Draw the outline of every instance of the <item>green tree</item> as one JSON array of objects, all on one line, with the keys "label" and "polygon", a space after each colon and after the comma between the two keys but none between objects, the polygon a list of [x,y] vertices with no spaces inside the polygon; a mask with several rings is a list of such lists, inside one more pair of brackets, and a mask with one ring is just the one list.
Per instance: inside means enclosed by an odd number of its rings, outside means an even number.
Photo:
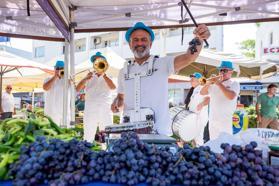
[{"label": "green tree", "polygon": [[251,39],[246,40],[242,41],[239,45],[240,45],[240,49],[242,50],[242,54],[246,56],[247,57],[251,58],[255,58],[255,40]]}]

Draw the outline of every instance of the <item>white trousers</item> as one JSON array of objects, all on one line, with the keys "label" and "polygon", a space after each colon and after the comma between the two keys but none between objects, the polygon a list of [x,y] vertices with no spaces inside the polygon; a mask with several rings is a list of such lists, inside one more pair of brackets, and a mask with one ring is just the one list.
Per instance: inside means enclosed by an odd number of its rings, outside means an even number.
[{"label": "white trousers", "polygon": [[226,122],[218,121],[214,120],[216,121],[209,121],[209,130],[210,140],[214,140],[214,139],[218,138],[221,133],[227,133],[232,135],[233,134],[232,125],[232,120]]},{"label": "white trousers", "polygon": [[87,104],[85,105],[84,116],[84,140],[88,141],[89,142],[93,142],[95,138],[96,132],[98,125],[100,131],[104,130],[106,126],[114,124],[113,123],[113,115],[110,108],[110,105],[106,104]]}]

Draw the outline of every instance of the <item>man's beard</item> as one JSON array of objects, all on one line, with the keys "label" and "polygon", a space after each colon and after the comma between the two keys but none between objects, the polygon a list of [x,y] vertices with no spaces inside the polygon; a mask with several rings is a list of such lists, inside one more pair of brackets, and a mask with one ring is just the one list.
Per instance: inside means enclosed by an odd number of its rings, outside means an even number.
[{"label": "man's beard", "polygon": [[[135,46],[132,51],[135,57],[135,58],[139,58],[139,59],[147,56],[148,54],[149,56],[150,51],[150,47],[148,46]],[[137,48],[140,47],[144,48],[144,50],[142,51],[137,51]]]}]

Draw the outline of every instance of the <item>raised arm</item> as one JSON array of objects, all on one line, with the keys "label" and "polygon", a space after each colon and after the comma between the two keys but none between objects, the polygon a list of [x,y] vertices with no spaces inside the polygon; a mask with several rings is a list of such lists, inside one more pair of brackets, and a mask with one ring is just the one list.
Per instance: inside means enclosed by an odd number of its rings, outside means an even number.
[{"label": "raised arm", "polygon": [[195,61],[199,54],[202,48],[203,44],[203,39],[208,39],[210,35],[210,33],[207,26],[203,24],[201,25],[199,25],[194,31],[194,33],[196,37],[201,43],[201,45],[197,45],[197,52],[196,52],[192,54],[188,47],[187,53],[179,55],[175,57],[174,62],[175,73],[176,72],[178,72],[185,67],[189,65],[193,62]]},{"label": "raised arm", "polygon": [[94,73],[90,72],[86,75],[86,77],[81,80],[76,87],[76,91],[78,92],[86,87],[85,86],[85,85],[88,80],[92,78],[93,74]]}]

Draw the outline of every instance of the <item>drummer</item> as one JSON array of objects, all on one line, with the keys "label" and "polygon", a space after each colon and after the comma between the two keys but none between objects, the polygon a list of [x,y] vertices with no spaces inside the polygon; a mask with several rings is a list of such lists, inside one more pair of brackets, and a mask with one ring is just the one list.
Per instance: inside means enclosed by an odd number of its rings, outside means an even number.
[{"label": "drummer", "polygon": [[125,67],[120,71],[118,79],[118,94],[111,106],[112,112],[118,112],[125,104],[124,112],[130,109],[134,109],[134,91],[135,83],[134,79],[129,80],[125,80],[124,73],[126,76],[125,69],[129,68],[129,72],[136,73],[146,72],[148,68],[149,64],[153,63],[152,75],[142,78],[141,87],[141,94],[140,99],[141,103],[141,107],[150,108],[155,112],[155,130],[160,134],[171,135],[172,133],[168,107],[168,76],[177,72],[194,62],[202,49],[203,39],[209,39],[210,33],[206,25],[199,25],[194,31],[194,35],[202,44],[197,46],[197,52],[192,54],[189,48],[184,54],[176,56],[156,57],[150,54],[150,50],[155,37],[154,33],[151,28],[147,26],[142,22],[138,22],[126,32],[125,38],[129,45],[131,50],[134,55],[134,59],[127,63]]},{"label": "drummer", "polygon": [[[196,136],[194,140],[196,144],[196,145],[200,146],[204,144],[203,136],[205,127],[208,121],[208,105],[210,100],[209,96],[205,95],[201,95],[200,92],[202,88],[201,84],[200,86],[201,81],[200,81],[203,76],[200,73],[196,72],[194,74],[190,75],[191,79],[190,82],[193,90],[191,95],[190,98],[189,104],[187,106],[188,109],[193,112],[198,114],[198,119],[196,125],[198,125],[199,132],[198,136]],[[189,97],[188,94],[187,97]]]}]

